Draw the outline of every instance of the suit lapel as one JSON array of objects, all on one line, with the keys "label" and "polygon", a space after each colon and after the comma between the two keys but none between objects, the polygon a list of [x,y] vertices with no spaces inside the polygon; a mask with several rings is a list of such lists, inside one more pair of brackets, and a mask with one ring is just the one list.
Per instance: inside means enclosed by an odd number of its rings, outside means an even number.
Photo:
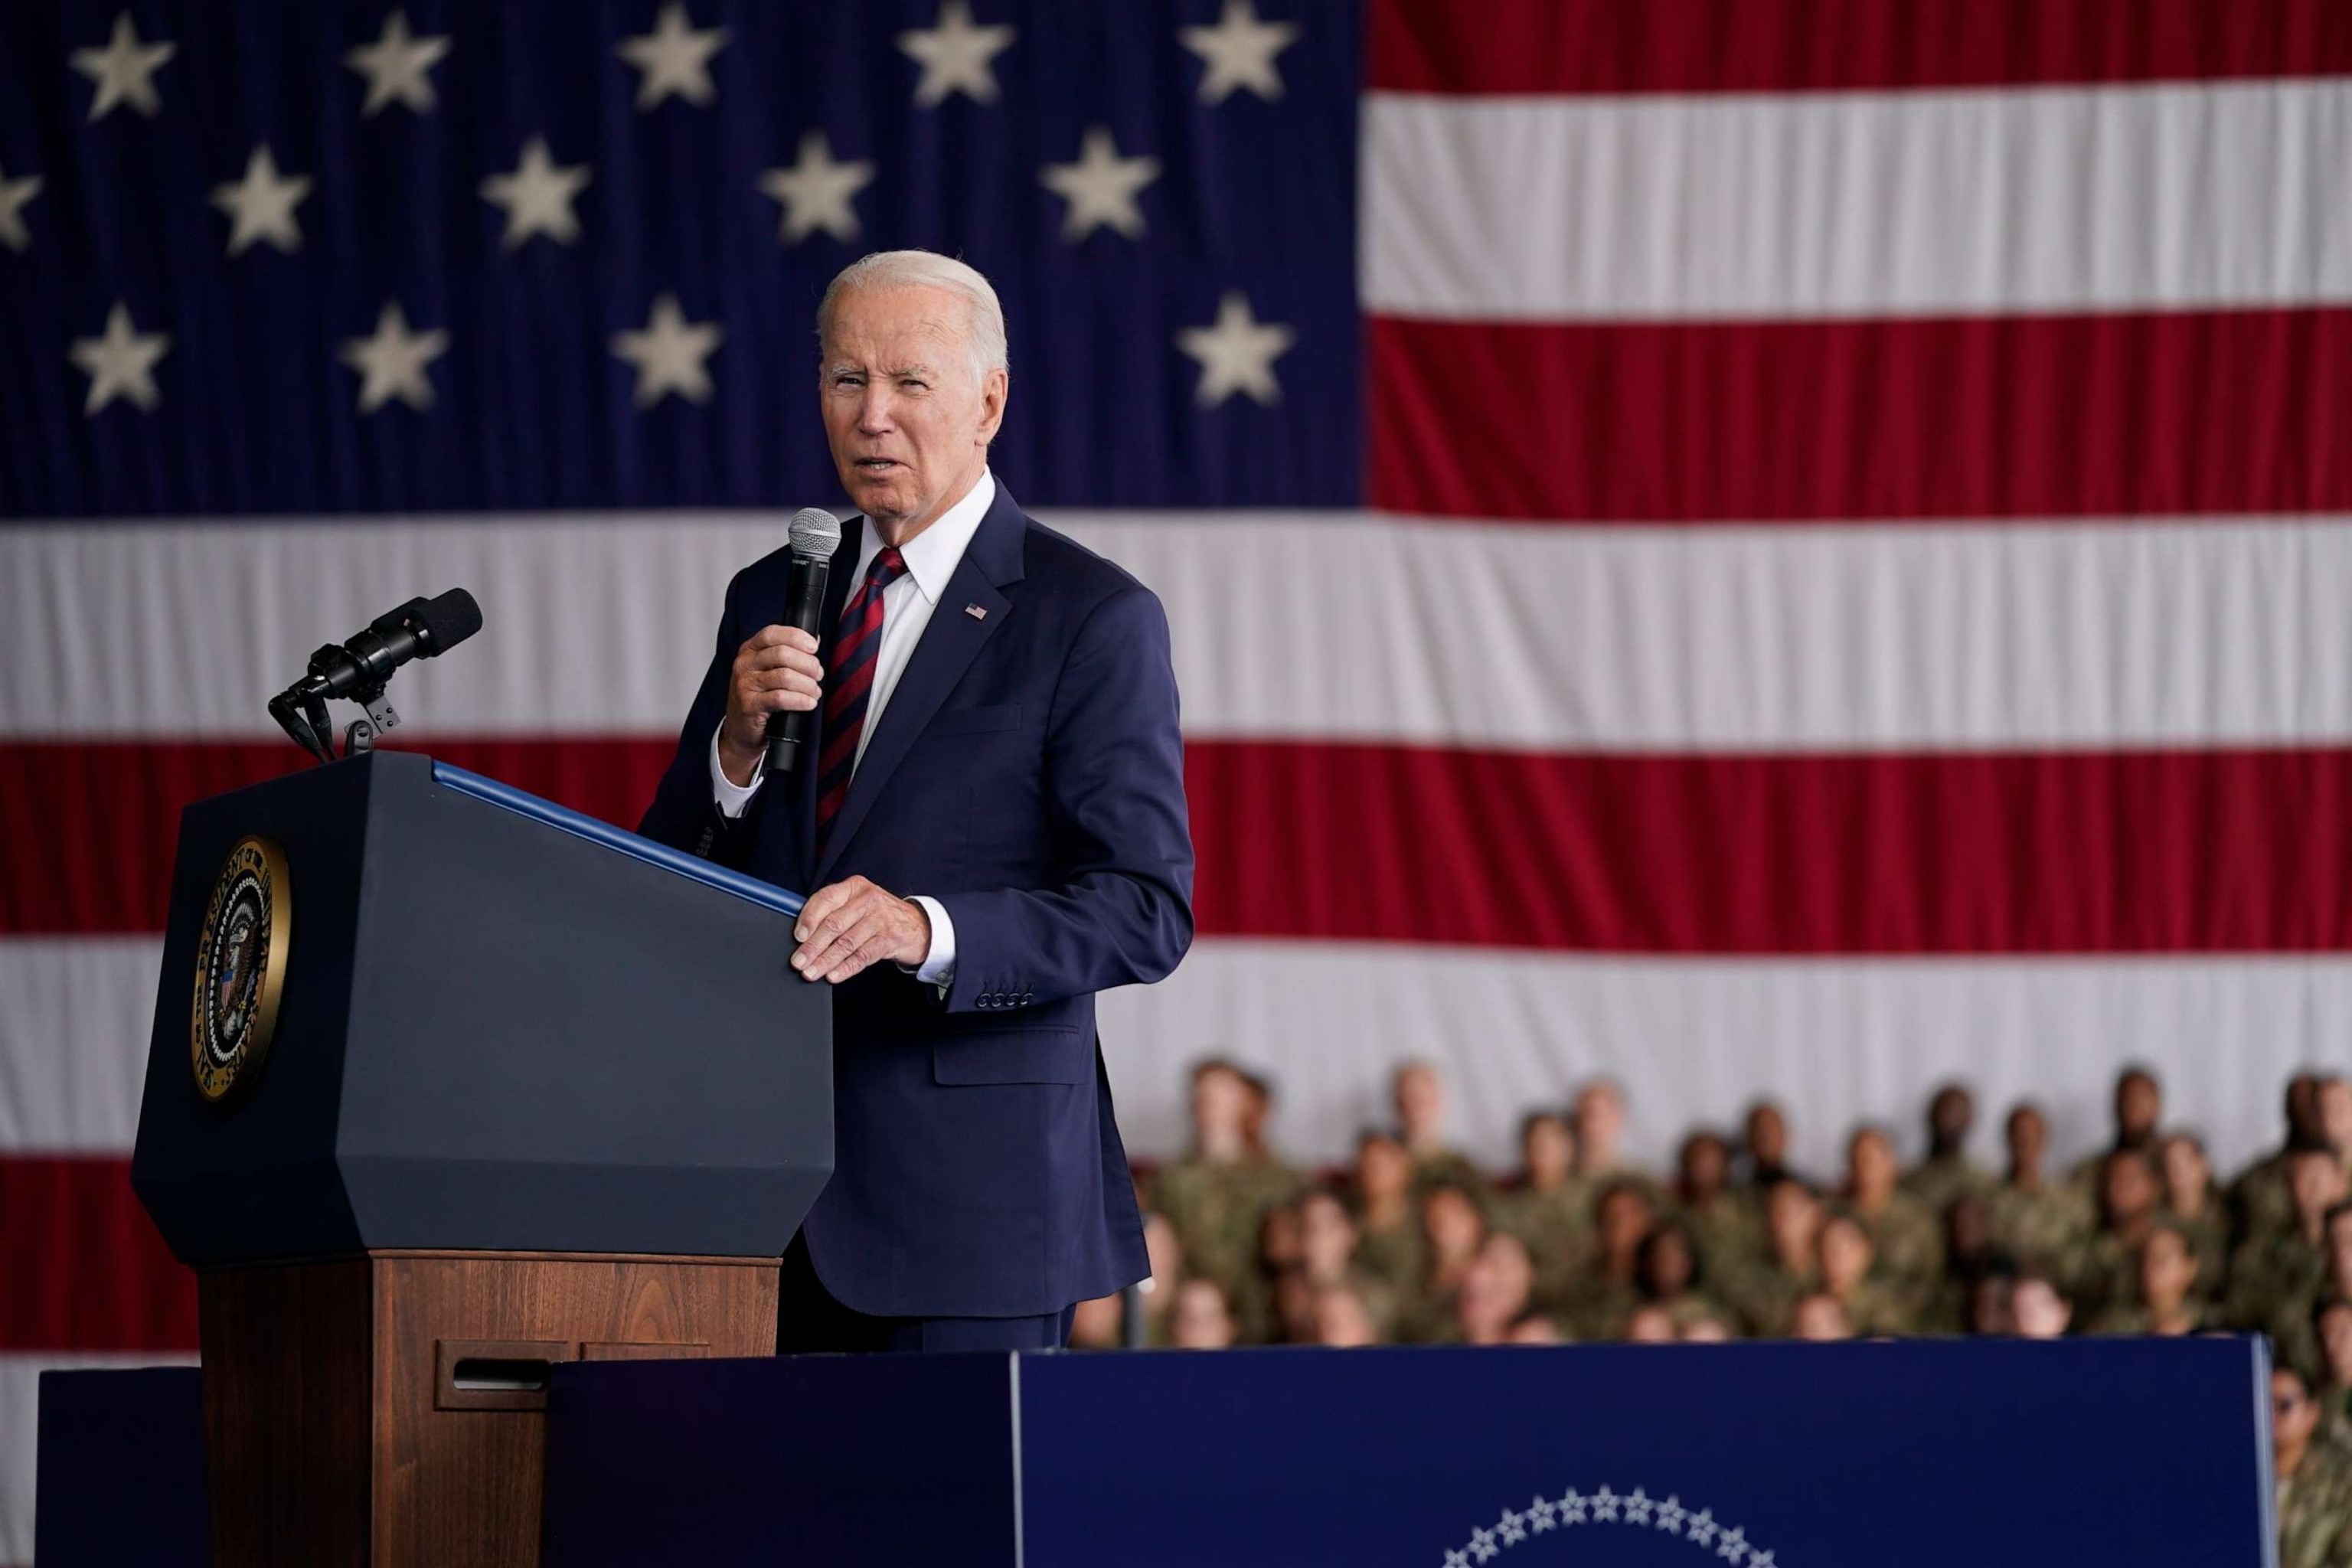
[{"label": "suit lapel", "polygon": [[[1018,580],[1024,518],[1001,482],[989,511],[950,580],[883,710],[854,773],[840,813],[835,822],[828,849],[811,879],[812,889],[824,886],[837,862],[896,769],[982,649],[1009,618],[1013,605],[997,585]],[[967,613],[966,605],[976,605],[986,613],[979,617]],[[809,804],[810,832],[814,836],[814,799]]]}]

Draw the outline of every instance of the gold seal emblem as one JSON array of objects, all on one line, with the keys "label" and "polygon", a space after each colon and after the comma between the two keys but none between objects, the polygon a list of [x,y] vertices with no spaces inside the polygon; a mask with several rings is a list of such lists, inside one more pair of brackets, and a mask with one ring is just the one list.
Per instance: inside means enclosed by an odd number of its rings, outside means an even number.
[{"label": "gold seal emblem", "polygon": [[215,884],[199,939],[191,1031],[192,1066],[196,1087],[208,1101],[218,1103],[257,1073],[271,1043],[282,993],[290,930],[289,879],[283,851],[274,841],[248,835],[232,847]]}]

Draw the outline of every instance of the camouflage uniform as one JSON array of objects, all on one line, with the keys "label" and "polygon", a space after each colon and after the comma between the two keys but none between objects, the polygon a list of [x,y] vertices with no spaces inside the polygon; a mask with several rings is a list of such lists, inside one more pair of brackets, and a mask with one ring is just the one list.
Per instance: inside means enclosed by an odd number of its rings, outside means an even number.
[{"label": "camouflage uniform", "polygon": [[1916,1331],[1916,1312],[1904,1298],[1885,1282],[1875,1279],[1866,1279],[1857,1283],[1843,1302],[1851,1330],[1856,1338],[1908,1335]]},{"label": "camouflage uniform", "polygon": [[1499,1194],[1491,1206],[1494,1227],[1520,1240],[1527,1247],[1535,1275],[1534,1299],[1540,1306],[1556,1307],[1567,1300],[1591,1258],[1594,1234],[1589,1197],[1574,1184],[1547,1192],[1523,1188]]},{"label": "camouflage uniform", "polygon": [[1914,1310],[1932,1293],[1943,1272],[1944,1240],[1941,1225],[1920,1201],[1899,1192],[1891,1195],[1885,1207],[1874,1216],[1853,1208],[1853,1216],[1869,1232],[1876,1258],[1871,1273]]},{"label": "camouflage uniform", "polygon": [[2220,1194],[2209,1194],[2203,1207],[2196,1216],[2181,1216],[2168,1207],[2165,1211],[2186,1236],[2199,1268],[2192,1291],[2198,1298],[2209,1302],[2221,1300],[2225,1294],[2228,1276],[2230,1234],[2228,1215]]},{"label": "camouflage uniform", "polygon": [[2095,1210],[2081,1193],[2069,1187],[2046,1184],[2027,1189],[2005,1183],[1993,1190],[1990,1198],[1992,1232],[1997,1245],[2026,1267],[2055,1268],[2093,1228]]},{"label": "camouflage uniform", "polygon": [[1250,1340],[1264,1334],[1269,1317],[1268,1287],[1258,1258],[1260,1231],[1267,1212],[1296,1198],[1306,1185],[1297,1173],[1276,1162],[1259,1158],[1219,1163],[1189,1158],[1162,1168],[1155,1184],[1155,1205],[1174,1228],[1188,1271],[1215,1280],[1224,1290],[1240,1331]]},{"label": "camouflage uniform", "polygon": [[1906,1173],[1898,1183],[1901,1190],[1925,1205],[1933,1215],[1941,1216],[1953,1202],[1963,1195],[1989,1194],[1995,1184],[1992,1176],[1958,1153],[1934,1156]]},{"label": "camouflage uniform", "polygon": [[1720,1281],[1717,1288],[1737,1311],[1748,1334],[1756,1337],[1784,1338],[1792,1331],[1794,1309],[1801,1300],[1822,1289],[1818,1274],[1810,1268],[1793,1274],[1775,1261],[1767,1261],[1738,1271]]},{"label": "camouflage uniform", "polygon": [[[2093,1335],[2110,1336],[2144,1336],[2155,1332],[2150,1309],[2140,1303],[2112,1305],[2084,1321],[2084,1331]],[[2198,1333],[2220,1327],[2210,1309],[2203,1303],[2191,1300],[2184,1304],[2183,1311],[2188,1320],[2187,1333]]]},{"label": "camouflage uniform", "polygon": [[1441,1148],[1429,1153],[1415,1155],[1412,1185],[1413,1197],[1417,1200],[1438,1185],[1455,1185],[1484,1204],[1489,1194],[1487,1179],[1467,1157],[1451,1149]]},{"label": "camouflage uniform", "polygon": [[2321,1358],[2310,1315],[2325,1284],[2326,1255],[2293,1228],[2252,1239],[2240,1247],[2232,1261],[2230,1290],[2224,1314],[2230,1323],[2243,1330],[2267,1332],[2274,1342],[2273,1360],[2314,1373]]},{"label": "camouflage uniform", "polygon": [[2275,1497],[2280,1535],[2279,1568],[2338,1568],[2352,1562],[2352,1467],[2342,1450],[2315,1436],[2294,1474],[2277,1478]]},{"label": "camouflage uniform", "polygon": [[2294,1222],[2294,1208],[2289,1176],[2290,1154],[2283,1149],[2256,1163],[2237,1177],[2227,1195],[2236,1236],[2247,1242],[2277,1231],[2291,1229]]},{"label": "camouflage uniform", "polygon": [[2063,1289],[2074,1307],[2077,1322],[2086,1323],[2108,1311],[2138,1308],[2140,1301],[2137,1249],[2114,1232],[2103,1228],[2080,1239],[2061,1257],[2055,1270]]},{"label": "camouflage uniform", "polygon": [[1675,1211],[1686,1223],[1696,1244],[1704,1278],[1709,1285],[1752,1266],[1766,1251],[1767,1240],[1762,1214],[1751,1194],[1727,1188],[1704,1204],[1678,1205]]},{"label": "camouflage uniform", "polygon": [[1630,1283],[1622,1283],[1596,1271],[1588,1277],[1571,1297],[1565,1314],[1579,1340],[1622,1340],[1625,1335],[1629,1318],[1643,1300],[1638,1289]]},{"label": "camouflage uniform", "polygon": [[1383,1286],[1398,1300],[1418,1289],[1425,1271],[1425,1245],[1416,1215],[1410,1210],[1404,1222],[1390,1230],[1374,1230],[1359,1218],[1360,1235],[1354,1256],[1354,1266]]}]

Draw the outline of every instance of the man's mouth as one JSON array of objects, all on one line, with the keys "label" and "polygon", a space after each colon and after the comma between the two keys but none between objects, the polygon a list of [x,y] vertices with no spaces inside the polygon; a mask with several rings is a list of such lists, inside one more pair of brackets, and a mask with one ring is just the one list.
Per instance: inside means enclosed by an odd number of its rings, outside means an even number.
[{"label": "man's mouth", "polygon": [[864,458],[856,460],[854,466],[863,473],[877,475],[901,466],[895,460],[885,458]]}]

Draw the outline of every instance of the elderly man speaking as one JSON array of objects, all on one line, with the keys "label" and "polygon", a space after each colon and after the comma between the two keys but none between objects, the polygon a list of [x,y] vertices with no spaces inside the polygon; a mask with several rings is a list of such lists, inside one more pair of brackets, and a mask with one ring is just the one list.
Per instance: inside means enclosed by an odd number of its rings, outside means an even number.
[{"label": "elderly man speaking", "polygon": [[[986,462],[1010,393],[1005,331],[995,291],[973,268],[925,251],[867,255],[835,277],[818,309],[821,407],[835,464],[861,515],[845,523],[817,637],[785,625],[790,558],[783,549],[740,571],[727,591],[715,655],[641,832],[787,887],[812,888],[789,962],[805,983],[835,985],[835,1171],[783,1259],[778,1351],[1026,1349],[1064,1344],[1076,1302],[1114,1291],[1148,1273],[1138,1211],[1097,1046],[1094,993],[1168,974],[1190,945],[1192,868],[1169,629],[1158,598],[1126,573],[1025,515]],[[812,712],[808,764],[763,783],[766,727],[791,710]]]}]

